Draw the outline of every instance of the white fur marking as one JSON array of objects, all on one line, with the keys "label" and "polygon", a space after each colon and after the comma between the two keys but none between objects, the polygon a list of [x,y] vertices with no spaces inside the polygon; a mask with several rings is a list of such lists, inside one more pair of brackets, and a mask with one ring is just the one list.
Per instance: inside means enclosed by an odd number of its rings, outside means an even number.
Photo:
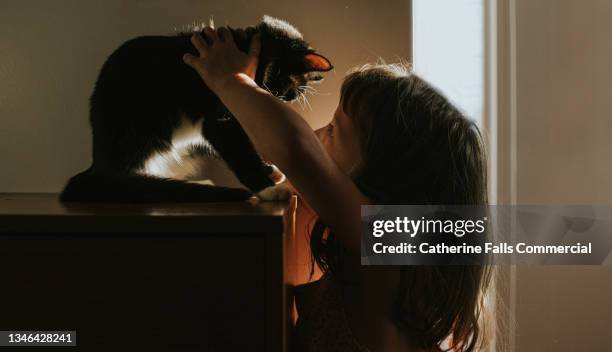
[{"label": "white fur marking", "polygon": [[184,180],[197,173],[201,168],[201,158],[191,158],[189,155],[189,148],[196,145],[203,146],[214,154],[217,153],[210,144],[202,135],[202,126],[203,120],[201,119],[194,123],[183,115],[180,121],[180,125],[173,131],[172,138],[172,145],[171,149],[164,153],[157,153],[149,157],[142,168],[138,173],[165,178],[181,179]]},{"label": "white fur marking", "polygon": [[172,143],[175,149],[184,149],[192,145],[204,145],[208,147],[211,145],[202,137],[202,127],[203,119],[198,120],[196,123],[193,123],[185,117],[183,116],[180,121],[180,125],[173,131],[172,138]]}]

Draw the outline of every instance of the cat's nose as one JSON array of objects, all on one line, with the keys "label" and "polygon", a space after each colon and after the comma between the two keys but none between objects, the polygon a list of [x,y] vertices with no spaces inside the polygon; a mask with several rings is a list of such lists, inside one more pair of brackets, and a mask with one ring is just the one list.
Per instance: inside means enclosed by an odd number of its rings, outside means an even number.
[{"label": "cat's nose", "polygon": [[288,101],[292,101],[293,100],[297,97],[297,93],[293,90],[290,90],[284,94],[284,100]]}]

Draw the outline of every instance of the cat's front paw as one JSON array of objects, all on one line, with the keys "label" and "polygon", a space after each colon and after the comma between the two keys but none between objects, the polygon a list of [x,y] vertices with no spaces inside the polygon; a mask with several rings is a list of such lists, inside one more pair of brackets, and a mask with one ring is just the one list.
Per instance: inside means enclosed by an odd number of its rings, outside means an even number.
[{"label": "cat's front paw", "polygon": [[293,194],[291,189],[286,182],[283,182],[270,187],[266,188],[261,191],[257,193],[258,198],[265,201],[269,201],[288,200]]}]

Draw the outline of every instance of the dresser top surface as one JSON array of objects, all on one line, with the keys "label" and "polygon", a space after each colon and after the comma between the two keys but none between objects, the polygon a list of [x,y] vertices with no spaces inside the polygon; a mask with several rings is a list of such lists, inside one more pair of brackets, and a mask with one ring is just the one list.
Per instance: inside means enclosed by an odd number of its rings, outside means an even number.
[{"label": "dresser top surface", "polygon": [[207,217],[224,216],[247,216],[276,217],[283,216],[287,207],[287,202],[281,201],[263,201],[253,200],[241,202],[211,203],[91,203],[77,202],[63,203],[59,201],[57,194],[47,193],[0,193],[0,216],[15,215],[86,216],[199,216]]},{"label": "dresser top surface", "polygon": [[249,231],[264,227],[282,225],[283,217],[288,211],[288,201],[263,201],[253,200],[241,202],[213,203],[109,203],[61,203],[57,194],[45,193],[0,193],[0,230],[10,230],[29,229],[48,230],[83,227],[75,225],[100,224],[104,229],[110,225],[114,228],[124,224],[126,231],[142,224],[143,229],[156,229],[158,225],[160,230],[170,224],[185,224],[187,229],[191,228],[196,229],[209,224],[212,228],[230,231]]}]

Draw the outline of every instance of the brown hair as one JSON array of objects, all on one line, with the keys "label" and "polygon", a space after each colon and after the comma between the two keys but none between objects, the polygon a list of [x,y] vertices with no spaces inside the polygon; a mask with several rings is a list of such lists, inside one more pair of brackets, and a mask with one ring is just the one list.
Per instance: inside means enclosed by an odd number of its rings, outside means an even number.
[{"label": "brown hair", "polygon": [[[344,80],[341,90],[341,108],[356,124],[361,144],[362,164],[351,177],[366,197],[380,204],[487,205],[486,168],[486,157],[481,135],[475,123],[467,118],[433,87],[416,75],[405,64],[369,64],[353,70]],[[490,280],[491,272],[488,265],[444,266],[404,266],[401,270],[401,282],[392,319],[418,347],[432,352],[443,351],[442,342],[446,340],[450,351],[472,351],[484,341],[480,320],[484,293]],[[341,271],[342,249],[332,233],[327,233],[325,225],[318,220],[311,233],[311,248],[313,259],[324,273]]]}]

